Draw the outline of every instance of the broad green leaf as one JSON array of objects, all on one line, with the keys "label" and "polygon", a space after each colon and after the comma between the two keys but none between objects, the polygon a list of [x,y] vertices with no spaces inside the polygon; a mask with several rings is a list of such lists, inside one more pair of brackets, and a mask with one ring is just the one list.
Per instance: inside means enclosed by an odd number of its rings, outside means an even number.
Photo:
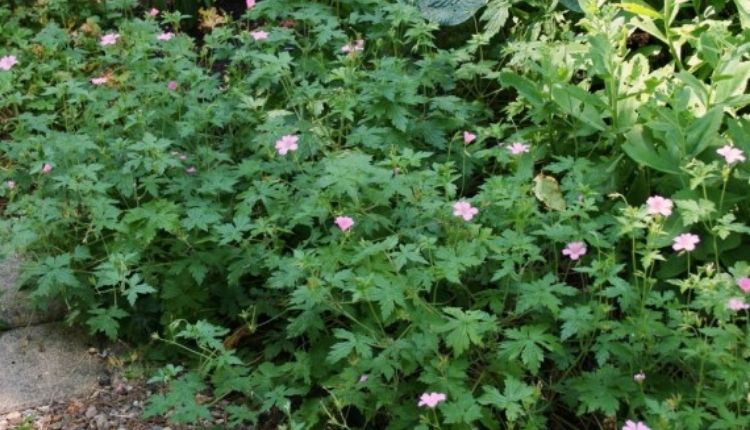
[{"label": "broad green leaf", "polygon": [[712,79],[715,86],[712,103],[718,104],[726,101],[731,97],[744,94],[747,87],[748,80],[750,79],[750,61],[741,61],[741,56],[737,55],[726,60],[722,59],[720,67],[715,70]]},{"label": "broad green leaf", "polygon": [[640,164],[662,172],[674,174],[681,174],[679,162],[675,161],[667,154],[663,152],[658,152],[651,144],[646,142],[642,134],[644,130],[638,125],[626,134],[627,142],[621,146],[623,150],[631,159]]},{"label": "broad green leaf", "polygon": [[626,11],[637,15],[655,19],[662,19],[662,14],[644,3],[629,1],[631,2],[623,2],[618,5],[621,8]]},{"label": "broad green leaf", "polygon": [[473,16],[477,10],[486,4],[487,0],[416,0],[417,6],[424,17],[429,20],[444,25],[451,26],[460,24]]},{"label": "broad green leaf", "polygon": [[502,72],[499,79],[501,84],[507,87],[509,86],[514,88],[518,93],[536,107],[541,107],[544,103],[544,97],[535,84],[530,80],[517,74],[510,72]]},{"label": "broad green leaf", "polygon": [[687,145],[686,150],[689,157],[694,158],[701,154],[706,148],[710,147],[715,140],[719,138],[719,133],[724,117],[724,110],[718,106],[711,109],[703,116],[690,124],[685,132]]},{"label": "broad green leaf", "polygon": [[741,25],[744,30],[750,30],[750,3],[747,2],[747,0],[734,0],[737,7]]},{"label": "broad green leaf", "polygon": [[560,4],[561,3],[567,8],[575,12],[579,13],[583,13],[583,10],[580,5],[578,0],[560,0]]}]

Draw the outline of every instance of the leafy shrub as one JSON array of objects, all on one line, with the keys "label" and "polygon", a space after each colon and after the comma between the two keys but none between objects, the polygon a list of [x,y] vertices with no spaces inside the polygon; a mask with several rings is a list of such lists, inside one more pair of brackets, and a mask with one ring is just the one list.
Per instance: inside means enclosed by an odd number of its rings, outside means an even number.
[{"label": "leafy shrub", "polygon": [[154,346],[190,370],[169,363],[152,380],[169,386],[152,398],[147,414],[169,413],[176,422],[199,421],[209,412],[193,395],[200,390],[216,398],[241,395],[231,408],[232,424],[284,419],[290,428],[636,428],[640,420],[655,429],[743,428],[748,426],[747,305],[742,297],[750,288],[746,251],[748,118],[749,30],[742,7],[725,1],[649,3],[580,1],[582,15],[544,1],[491,0],[479,14],[482,30],[466,37],[463,26],[451,33],[427,21],[412,4],[369,0],[327,2],[265,0],[234,21],[216,9],[203,11],[201,43],[179,30],[184,14],[165,12],[153,17],[130,0],[96,5],[52,0],[34,8],[0,6],[0,56],[18,60],[0,72],[6,239],[28,259],[23,278],[40,300],[62,296],[70,309],[69,320],[112,338],[157,339]]}]

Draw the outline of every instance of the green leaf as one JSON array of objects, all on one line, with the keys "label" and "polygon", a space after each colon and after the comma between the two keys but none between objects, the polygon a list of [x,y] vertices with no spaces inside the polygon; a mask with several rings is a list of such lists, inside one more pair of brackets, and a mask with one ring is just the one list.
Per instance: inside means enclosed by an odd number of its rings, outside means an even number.
[{"label": "green leaf", "polygon": [[483,336],[495,329],[495,317],[490,315],[485,312],[476,310],[464,311],[458,308],[449,307],[442,310],[450,316],[448,322],[436,329],[438,333],[448,333],[445,338],[446,344],[454,350],[456,356],[461,355],[472,344],[480,346],[483,344]]},{"label": "green leaf", "polygon": [[375,343],[372,338],[362,335],[358,335],[343,329],[335,329],[333,333],[336,338],[344,341],[332,345],[327,358],[330,363],[335,363],[349,356],[352,352],[356,352],[360,358],[367,360],[372,358],[372,351],[371,344]]},{"label": "green leaf", "polygon": [[93,316],[86,320],[86,324],[90,327],[91,334],[98,332],[104,333],[108,338],[112,340],[116,339],[119,328],[119,324],[118,320],[129,315],[127,312],[115,306],[111,307],[106,309],[102,308],[96,308],[89,311],[89,314]]},{"label": "green leaf", "polygon": [[567,84],[554,84],[551,90],[552,100],[560,107],[562,111],[576,118],[585,124],[599,131],[605,131],[607,127],[602,118],[602,111],[606,107],[602,101],[596,96],[576,86]]},{"label": "green leaf", "polygon": [[142,280],[139,274],[135,273],[129,278],[127,283],[128,287],[124,291],[126,298],[131,306],[134,306],[137,299],[138,295],[142,295],[146,294],[155,293],[157,290],[151,286],[144,282]]},{"label": "green leaf", "polygon": [[208,232],[211,226],[221,221],[221,216],[219,213],[207,206],[201,206],[188,209],[186,215],[188,216],[180,222],[186,230],[196,229]]},{"label": "green leaf", "polygon": [[500,357],[506,359],[513,360],[520,357],[521,361],[529,370],[534,375],[538,374],[541,364],[544,359],[544,350],[552,351],[559,349],[559,344],[554,336],[547,333],[547,328],[539,325],[525,325],[518,329],[508,329],[504,332],[507,339],[500,344]]},{"label": "green leaf", "polygon": [[535,310],[548,309],[554,317],[559,313],[562,302],[558,296],[573,296],[577,294],[578,290],[563,283],[557,282],[554,275],[550,273],[543,278],[529,283],[522,283],[519,287],[519,294],[515,310],[518,314],[530,310]]},{"label": "green leaf", "polygon": [[680,214],[682,218],[684,226],[689,226],[697,223],[701,221],[712,219],[712,215],[716,210],[716,206],[712,201],[703,199],[698,200],[675,200],[675,203],[680,210]]},{"label": "green leaf", "polygon": [[80,283],[71,267],[71,258],[70,254],[63,254],[58,256],[48,257],[31,269],[30,276],[38,276],[37,287],[30,296],[35,298],[40,297],[50,297],[61,293],[67,287],[79,287]]},{"label": "green leaf", "polygon": [[567,8],[575,12],[579,13],[583,13],[583,10],[580,5],[578,0],[560,0],[560,4],[561,3]]},{"label": "green leaf", "polygon": [[736,54],[728,59],[722,58],[720,65],[713,73],[712,80],[716,88],[713,93],[713,103],[718,104],[725,102],[732,97],[744,94],[747,87],[748,80],[750,79],[750,62],[746,61],[739,61],[743,58]]},{"label": "green leaf", "polygon": [[707,147],[713,146],[713,142],[719,139],[719,131],[722,125],[724,116],[724,109],[721,107],[715,107],[707,111],[705,115],[692,122],[685,132],[687,146],[686,150],[690,158],[698,157]]},{"label": "green leaf", "polygon": [[654,19],[662,19],[662,14],[644,3],[631,1],[629,2],[623,2],[617,5],[619,7],[628,12],[641,16]]},{"label": "green leaf", "polygon": [[487,4],[486,8],[479,20],[486,22],[484,32],[485,37],[489,39],[500,31],[500,30],[505,24],[509,16],[509,12],[511,7],[511,0],[492,0]]},{"label": "green leaf", "polygon": [[199,375],[191,372],[169,384],[169,391],[165,394],[156,394],[150,397],[147,405],[143,413],[145,418],[156,416],[169,415],[171,421],[178,423],[197,423],[199,420],[211,418],[211,414],[208,408],[205,404],[199,404],[196,400],[196,394],[202,391],[206,388]]},{"label": "green leaf", "polygon": [[750,30],[750,4],[745,0],[734,0],[739,14],[740,20],[741,25],[744,30]]},{"label": "green leaf", "polygon": [[536,85],[533,82],[526,78],[517,74],[510,72],[502,72],[499,79],[501,84],[507,87],[509,86],[515,88],[517,92],[534,106],[538,108],[544,105],[545,99],[542,93],[538,90]]},{"label": "green leaf", "polygon": [[505,385],[502,395],[497,388],[489,386],[483,386],[484,393],[479,399],[479,403],[485,405],[490,405],[504,411],[509,422],[515,422],[524,414],[525,404],[536,402],[536,389],[532,386],[527,384],[509,375],[505,380]]},{"label": "green leaf", "polygon": [[659,152],[649,143],[644,140],[642,126],[636,126],[626,134],[627,143],[622,145],[623,151],[632,159],[638,163],[659,171],[677,175],[681,174],[678,161],[673,160],[671,156],[664,152]]},{"label": "green leaf", "polygon": [[465,21],[474,15],[478,9],[485,5],[488,0],[417,0],[417,6],[424,17],[429,20],[434,21],[442,25],[449,25],[447,26],[457,25]]},{"label": "green leaf", "polygon": [[594,316],[591,307],[587,305],[581,305],[583,306],[570,307],[563,309],[559,317],[563,320],[560,339],[565,340],[575,335],[579,335],[588,333],[595,329],[594,322]]},{"label": "green leaf", "polygon": [[470,424],[482,416],[480,407],[468,392],[466,395],[461,396],[460,395],[456,401],[448,402],[440,408],[442,413],[445,418],[443,423],[450,424]]},{"label": "green leaf", "polygon": [[571,385],[580,402],[578,410],[579,414],[596,412],[598,411],[602,412],[608,416],[614,415],[619,408],[621,398],[626,399],[638,390],[637,385],[633,383],[631,378],[613,367],[609,366],[605,366],[593,372],[589,372],[572,380]]}]

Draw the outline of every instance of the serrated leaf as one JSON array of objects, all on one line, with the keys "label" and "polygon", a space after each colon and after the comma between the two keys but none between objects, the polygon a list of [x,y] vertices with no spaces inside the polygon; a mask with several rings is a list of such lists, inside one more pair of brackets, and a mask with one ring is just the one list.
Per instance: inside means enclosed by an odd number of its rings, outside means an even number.
[{"label": "serrated leaf", "polygon": [[115,306],[106,309],[102,308],[96,308],[89,311],[89,315],[93,315],[85,322],[90,328],[91,334],[98,332],[105,334],[109,339],[114,340],[117,336],[119,328],[119,319],[123,318],[129,315],[127,312]]},{"label": "serrated leaf", "polygon": [[490,405],[505,411],[508,421],[513,422],[517,421],[522,415],[524,410],[524,403],[528,402],[534,399],[536,391],[534,387],[524,383],[516,378],[510,376],[505,379],[505,385],[502,395],[497,388],[488,386],[483,387],[484,393],[479,399],[479,403],[485,405]]},{"label": "serrated leaf", "polygon": [[448,333],[445,338],[446,344],[453,349],[457,356],[462,354],[472,344],[481,346],[483,342],[483,335],[495,329],[495,317],[488,314],[486,312],[475,310],[464,311],[458,308],[449,307],[442,310],[451,317],[446,323],[436,330],[440,333]]},{"label": "serrated leaf", "polygon": [[146,294],[155,293],[157,290],[153,287],[142,281],[140,275],[136,273],[129,278],[127,284],[129,286],[125,289],[124,293],[128,302],[132,306],[134,306],[137,299],[138,295],[142,295]]}]

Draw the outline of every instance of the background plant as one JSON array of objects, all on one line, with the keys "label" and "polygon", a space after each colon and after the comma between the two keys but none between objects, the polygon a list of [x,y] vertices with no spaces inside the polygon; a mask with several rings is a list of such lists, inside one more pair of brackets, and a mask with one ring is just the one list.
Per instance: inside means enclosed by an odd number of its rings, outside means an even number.
[{"label": "background plant", "polygon": [[[747,315],[737,282],[750,275],[745,260],[747,165],[716,153],[723,147],[747,152],[748,29],[743,9],[733,2],[602,2],[490,1],[474,17],[451,30],[425,20],[419,9],[405,2],[358,0],[327,2],[265,0],[234,19],[218,10],[201,17],[203,34],[197,39],[184,32],[185,13],[162,10],[156,17],[134,2],[47,2],[33,8],[0,6],[0,56],[15,55],[19,63],[0,73],[6,239],[27,258],[23,280],[40,300],[62,296],[70,310],[69,319],[103,335],[149,342],[152,357],[166,363],[153,380],[165,386],[151,401],[148,414],[170,413],[175,422],[200,421],[209,411],[194,395],[199,390],[213,400],[232,396],[232,424],[274,420],[293,428],[614,428],[634,419],[655,428],[742,428],[747,426]],[[674,251],[675,237],[690,233],[700,237],[696,250]],[[647,200],[658,194],[674,204],[657,215]],[[102,35],[118,33],[116,43],[101,45]]]}]

